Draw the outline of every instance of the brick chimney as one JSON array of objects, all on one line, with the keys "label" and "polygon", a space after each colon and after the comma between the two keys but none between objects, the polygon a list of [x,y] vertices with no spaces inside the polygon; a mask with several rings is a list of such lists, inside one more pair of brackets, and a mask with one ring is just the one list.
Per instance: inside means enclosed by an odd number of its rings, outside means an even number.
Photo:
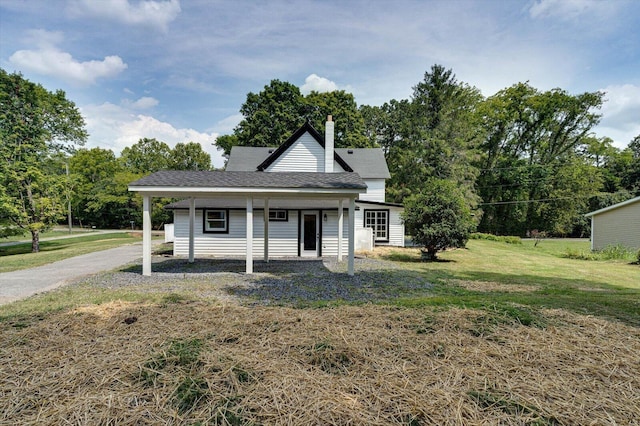
[{"label": "brick chimney", "polygon": [[332,116],[328,115],[325,127],[325,173],[333,173],[334,171],[334,123],[332,120]]}]

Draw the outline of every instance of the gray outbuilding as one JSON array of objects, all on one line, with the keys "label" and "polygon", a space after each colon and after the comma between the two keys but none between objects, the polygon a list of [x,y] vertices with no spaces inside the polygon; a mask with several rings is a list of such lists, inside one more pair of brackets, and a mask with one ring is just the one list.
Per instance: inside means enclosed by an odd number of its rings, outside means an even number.
[{"label": "gray outbuilding", "polygon": [[640,249],[640,196],[584,215],[591,219],[591,250],[601,250],[608,246],[620,245],[632,249]]}]

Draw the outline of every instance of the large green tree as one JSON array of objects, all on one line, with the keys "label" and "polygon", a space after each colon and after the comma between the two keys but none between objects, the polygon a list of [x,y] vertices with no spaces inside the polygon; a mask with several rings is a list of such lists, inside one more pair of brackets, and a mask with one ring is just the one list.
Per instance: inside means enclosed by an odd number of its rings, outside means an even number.
[{"label": "large green tree", "polygon": [[424,79],[415,86],[412,98],[407,101],[392,101],[380,107],[360,107],[365,121],[365,133],[370,139],[374,139],[383,148],[392,177],[387,183],[387,196],[390,201],[401,202],[410,195],[420,191],[428,179],[433,178],[450,180],[461,186],[470,204],[475,201],[473,186],[474,179],[477,173],[473,161],[477,153],[477,147],[482,140],[479,126],[477,124],[476,108],[483,99],[478,90],[464,83],[458,82],[453,72],[439,65],[435,65],[424,75]]},{"label": "large green tree", "polygon": [[211,158],[209,154],[204,151],[199,143],[193,142],[188,142],[186,143],[179,143],[171,150],[169,158],[168,167],[173,170],[211,170]]},{"label": "large green tree", "polygon": [[243,118],[231,135],[222,135],[216,139],[217,148],[223,150],[225,155],[229,155],[232,147],[236,145],[257,147],[278,146],[285,142],[306,120],[322,133],[327,115],[332,115],[335,122],[335,147],[366,147],[371,146],[368,139],[364,136],[364,122],[353,95],[344,91],[324,92],[311,92],[305,97],[296,85],[278,80],[272,80],[260,93],[248,93],[245,103],[239,108]]},{"label": "large green tree", "polygon": [[[481,172],[477,180],[478,192],[483,201],[482,208],[484,212],[480,226],[481,231],[502,234],[524,235],[529,231],[535,230],[566,234],[572,232],[570,216],[575,217],[586,212],[589,198],[601,189],[601,174],[592,172],[595,167],[593,154],[585,155],[584,145],[588,143],[589,132],[599,121],[598,110],[603,103],[602,92],[573,95],[559,89],[542,92],[526,83],[518,83],[487,99],[479,109],[482,124],[486,136],[481,147],[482,156],[478,163]],[[589,149],[600,152],[601,148],[594,145]]]},{"label": "large green tree", "polygon": [[95,226],[99,228],[128,228],[132,220],[139,224],[141,206],[136,194],[128,191],[127,183],[139,178],[142,174],[135,173],[127,170],[111,150],[98,148],[80,149],[69,159],[69,164],[74,187],[72,202],[74,216],[81,226]]},{"label": "large green tree", "polygon": [[146,174],[169,168],[171,157],[171,148],[165,142],[159,141],[154,138],[142,138],[135,144],[122,150],[121,156],[121,160],[126,168],[130,171],[136,173]]},{"label": "large green tree", "polygon": [[59,162],[62,153],[72,152],[76,144],[82,145],[87,137],[84,120],[74,103],[67,99],[63,91],[50,92],[40,85],[26,80],[19,74],[10,74],[0,68],[0,185],[3,189],[0,193],[0,223],[9,224],[9,228],[30,232],[32,239],[32,252],[39,252],[39,234],[49,229],[64,215],[65,208],[64,193],[67,182],[63,164]]},{"label": "large green tree", "polygon": [[352,94],[342,90],[330,92],[319,92],[313,91],[304,97],[304,101],[307,106],[307,120],[318,130],[323,131],[324,129],[327,116],[331,115],[335,123],[335,134],[334,136],[336,147],[345,147],[362,148],[374,146],[365,136],[364,131],[364,121],[362,115],[358,109],[356,102]]}]

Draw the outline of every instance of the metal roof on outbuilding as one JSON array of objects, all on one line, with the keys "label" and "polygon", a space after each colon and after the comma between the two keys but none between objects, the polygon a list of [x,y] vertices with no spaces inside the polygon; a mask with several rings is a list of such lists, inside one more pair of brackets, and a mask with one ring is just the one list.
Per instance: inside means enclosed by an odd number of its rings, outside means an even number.
[{"label": "metal roof on outbuilding", "polygon": [[640,196],[634,198],[615,204],[595,211],[585,214],[586,217],[590,217],[603,213],[638,202],[640,202]]}]

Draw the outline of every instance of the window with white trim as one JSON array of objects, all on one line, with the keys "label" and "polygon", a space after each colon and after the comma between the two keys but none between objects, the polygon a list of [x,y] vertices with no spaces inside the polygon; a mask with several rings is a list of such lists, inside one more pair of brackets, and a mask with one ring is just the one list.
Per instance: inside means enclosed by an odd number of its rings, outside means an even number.
[{"label": "window with white trim", "polygon": [[284,222],[288,221],[288,211],[286,210],[269,210],[269,221],[271,222],[275,222],[280,221]]},{"label": "window with white trim", "polygon": [[224,209],[220,209],[216,210],[204,210],[204,233],[228,233],[228,210]]},{"label": "window with white trim", "polygon": [[389,242],[389,210],[364,210],[364,227],[372,229],[375,241],[382,242]]}]

